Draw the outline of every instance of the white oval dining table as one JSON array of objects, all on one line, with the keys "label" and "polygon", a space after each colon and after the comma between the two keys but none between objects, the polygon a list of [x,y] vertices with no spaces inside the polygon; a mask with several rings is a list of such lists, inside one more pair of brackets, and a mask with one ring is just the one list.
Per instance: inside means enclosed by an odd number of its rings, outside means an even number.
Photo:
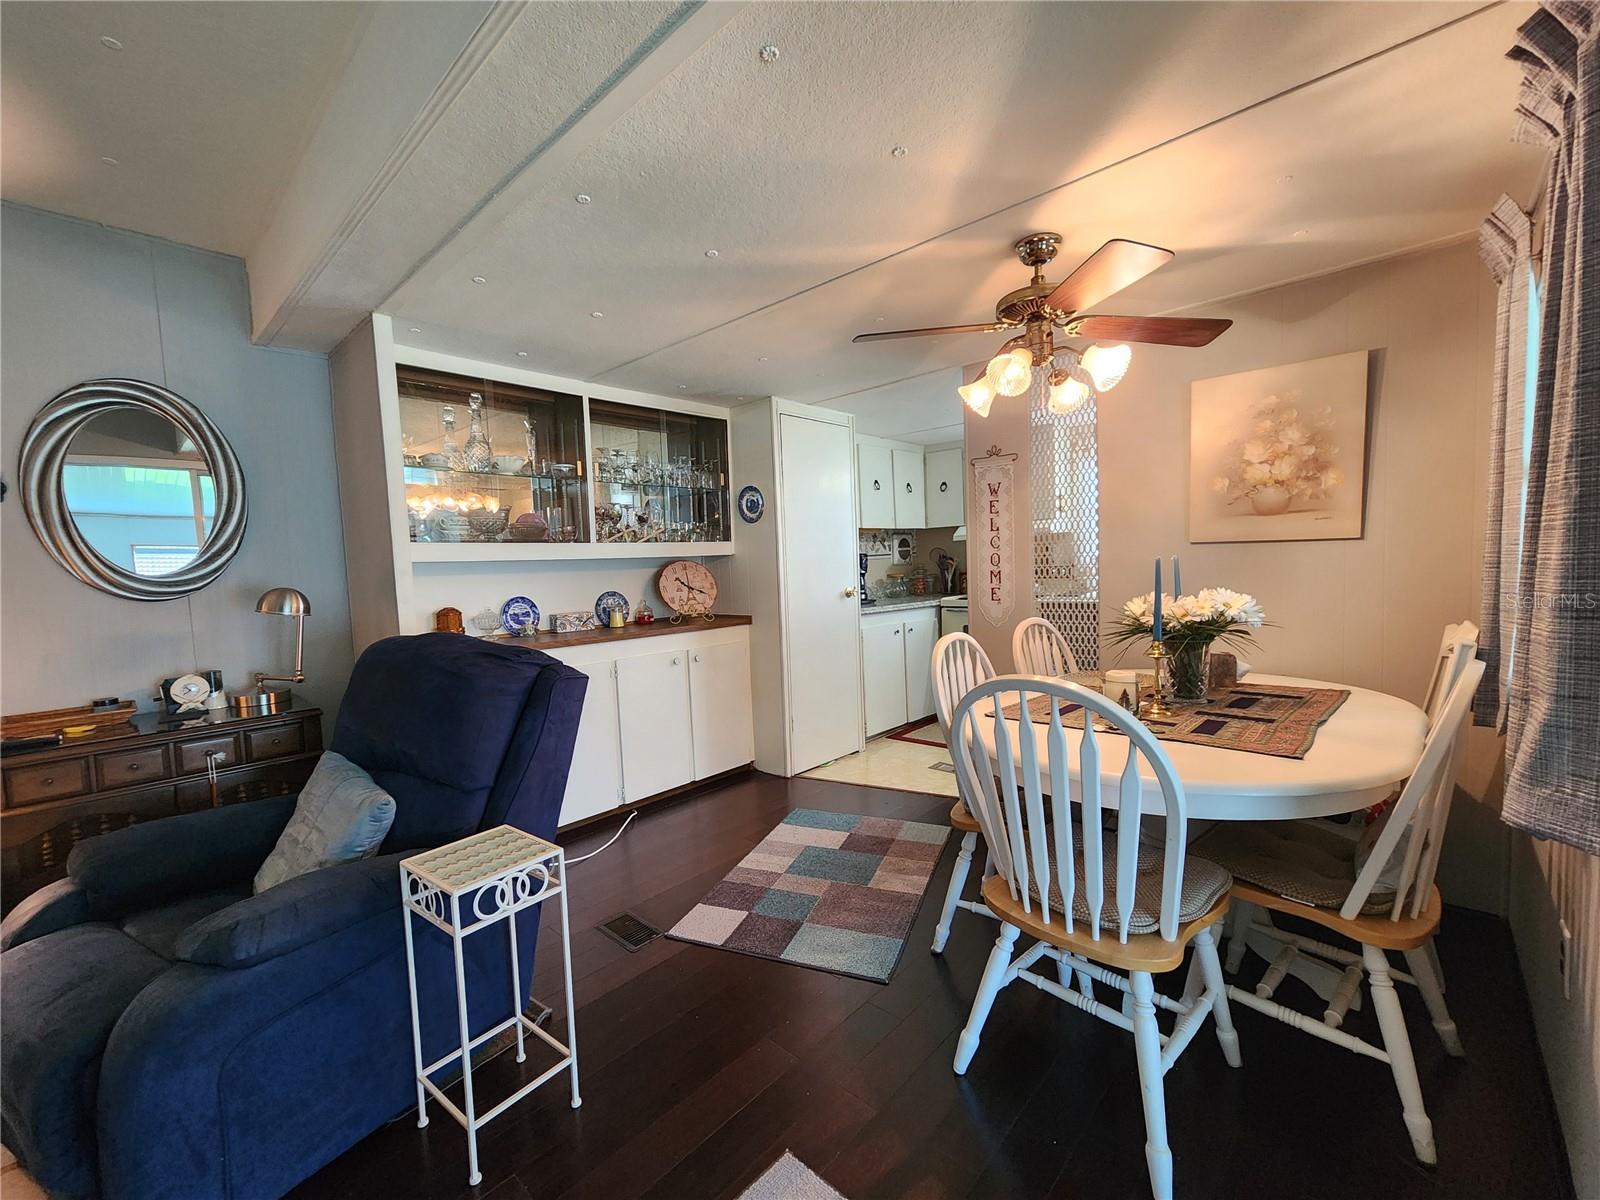
[{"label": "white oval dining table", "polygon": [[[1286,676],[1251,673],[1249,683],[1350,691],[1345,703],[1318,729],[1312,746],[1303,758],[1281,757],[1174,741],[1161,742],[1182,782],[1190,820],[1288,820],[1358,811],[1386,799],[1411,773],[1420,757],[1427,732],[1427,716],[1415,704],[1385,693],[1340,684]],[[1128,741],[1123,736],[1098,730],[1105,807],[1116,807],[1116,784],[1125,763]],[[1046,725],[1036,721],[1033,726],[1044,786],[1049,787]],[[1076,782],[1080,730],[1066,729],[1071,759],[1069,773]],[[993,721],[981,720],[977,724],[990,754],[994,749]],[[1149,782],[1145,796],[1154,794],[1154,775],[1141,760],[1141,778]],[[1015,738],[1019,722],[1006,721]]]}]

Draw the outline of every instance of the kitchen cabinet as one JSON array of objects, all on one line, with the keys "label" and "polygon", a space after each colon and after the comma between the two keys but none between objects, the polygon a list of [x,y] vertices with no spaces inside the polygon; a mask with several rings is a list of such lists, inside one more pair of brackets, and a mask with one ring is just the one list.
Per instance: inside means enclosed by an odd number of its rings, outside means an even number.
[{"label": "kitchen cabinet", "polygon": [[885,614],[882,619],[863,619],[861,631],[865,726],[868,737],[906,724],[909,719],[905,683],[905,662],[903,623],[896,614]]},{"label": "kitchen cabinet", "polygon": [[966,523],[963,461],[964,451],[960,446],[927,452],[925,456],[926,528],[958,527]]},{"label": "kitchen cabinet", "polygon": [[924,456],[921,450],[892,449],[891,454],[894,489],[895,528],[913,530],[927,527],[925,499],[925,479]]},{"label": "kitchen cabinet", "polygon": [[676,649],[621,659],[617,662],[617,685],[619,712],[623,715],[621,737],[624,798],[629,804],[688,783],[694,779],[694,768],[687,651]]},{"label": "kitchen cabinet", "polygon": [[633,626],[609,636],[594,631],[569,635],[542,634],[514,642],[545,652],[586,674],[588,683],[560,818],[562,828],[748,764],[754,759],[748,618],[719,617],[716,628],[682,630],[663,623],[645,630]]},{"label": "kitchen cabinet", "polygon": [[711,776],[749,763],[753,756],[753,729],[751,709],[749,647],[743,640],[703,646],[689,651],[689,683],[691,704],[694,774],[697,779]]},{"label": "kitchen cabinet", "polygon": [[859,440],[856,445],[858,500],[858,523],[861,528],[896,528],[896,498],[894,490],[894,471],[893,452],[886,446]]},{"label": "kitchen cabinet", "polygon": [[933,648],[938,636],[938,609],[935,604],[864,614],[861,621],[865,731],[869,737],[933,715],[935,711],[931,663]]},{"label": "kitchen cabinet", "polygon": [[938,638],[939,612],[937,606],[907,611],[904,621],[904,684],[907,708],[907,720],[916,720],[934,714],[935,704],[932,671],[932,652]]}]

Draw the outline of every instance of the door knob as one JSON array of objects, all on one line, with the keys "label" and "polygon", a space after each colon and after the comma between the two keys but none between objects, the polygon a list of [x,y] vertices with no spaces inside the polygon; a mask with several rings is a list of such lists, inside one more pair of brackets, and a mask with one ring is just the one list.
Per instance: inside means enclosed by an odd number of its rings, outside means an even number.
[{"label": "door knob", "polygon": [[852,598],[856,596],[857,592],[857,588],[853,586],[844,589],[842,593],[844,598]]}]

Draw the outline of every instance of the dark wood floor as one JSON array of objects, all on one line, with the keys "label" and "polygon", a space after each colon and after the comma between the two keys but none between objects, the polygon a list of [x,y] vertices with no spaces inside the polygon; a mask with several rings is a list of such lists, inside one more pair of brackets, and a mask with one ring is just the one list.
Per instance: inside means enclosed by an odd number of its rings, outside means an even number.
[{"label": "dark wood floor", "polygon": [[[956,845],[949,843],[898,970],[887,987],[663,938],[630,956],[593,927],[624,908],[669,928],[792,807],[808,807],[927,820],[942,820],[950,801],[917,794],[756,775],[642,814],[614,847],[572,871],[572,918],[584,1107],[570,1111],[564,1083],[552,1082],[485,1128],[480,1143],[483,1184],[466,1186],[464,1133],[442,1112],[422,1131],[407,1117],[367,1139],[296,1191],[296,1197],[691,1198],[733,1198],[788,1148],[850,1200],[877,1198],[1148,1198],[1141,1110],[1130,1037],[1021,984],[1001,994],[967,1077],[951,1072],[955,1043],[993,937],[993,925],[961,913],[943,958],[927,952]],[[1545,1200],[1573,1195],[1510,938],[1501,921],[1452,910],[1439,940],[1452,1008],[1470,1057],[1445,1057],[1414,991],[1402,988],[1441,1165],[1424,1169],[1413,1158],[1388,1069],[1241,1009],[1236,1012],[1245,1065],[1229,1070],[1207,1029],[1165,1079],[1178,1196],[1187,1198]],[[560,961],[548,922],[541,939],[535,994],[558,1002]],[[521,1070],[506,1054],[478,1074],[480,1097],[505,1095]],[[601,845],[613,825],[571,839],[569,854]],[[1346,1026],[1376,1040],[1370,1007]],[[1262,964],[1248,958],[1240,977],[1252,983]]]}]

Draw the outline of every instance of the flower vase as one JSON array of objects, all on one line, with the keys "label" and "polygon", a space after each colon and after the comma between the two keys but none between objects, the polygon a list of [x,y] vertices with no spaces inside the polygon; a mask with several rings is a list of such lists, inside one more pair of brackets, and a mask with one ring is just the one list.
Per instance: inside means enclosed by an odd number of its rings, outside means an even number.
[{"label": "flower vase", "polygon": [[1169,641],[1167,664],[1168,681],[1172,700],[1191,703],[1203,701],[1207,693],[1211,640],[1194,638],[1181,641]]}]

